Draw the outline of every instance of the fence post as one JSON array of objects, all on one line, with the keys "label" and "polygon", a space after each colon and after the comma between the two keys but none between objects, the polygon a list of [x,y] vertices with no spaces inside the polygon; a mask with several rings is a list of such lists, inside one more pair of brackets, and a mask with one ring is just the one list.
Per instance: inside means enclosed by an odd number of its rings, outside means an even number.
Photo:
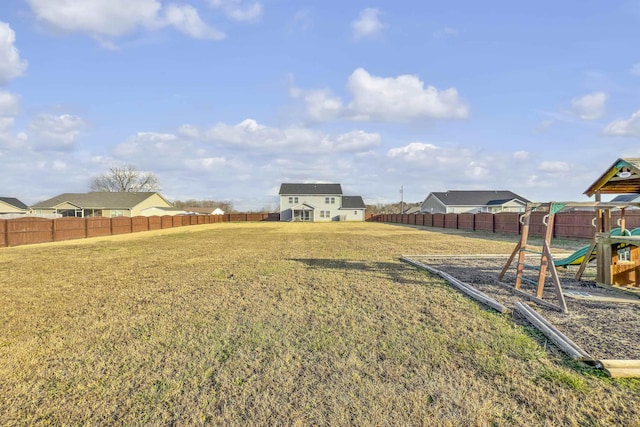
[{"label": "fence post", "polygon": [[7,247],[8,245],[8,231],[7,220],[1,220],[2,224],[3,233],[4,237],[4,245],[2,246]]}]

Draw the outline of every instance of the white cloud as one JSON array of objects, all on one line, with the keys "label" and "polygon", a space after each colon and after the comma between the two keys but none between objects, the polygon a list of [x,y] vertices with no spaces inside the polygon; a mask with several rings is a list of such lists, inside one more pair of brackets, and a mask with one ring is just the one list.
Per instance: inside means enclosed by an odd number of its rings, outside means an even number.
[{"label": "white cloud", "polygon": [[302,127],[293,126],[283,129],[269,127],[259,124],[254,119],[247,119],[235,125],[229,125],[225,123],[219,123],[206,131],[204,139],[211,142],[221,143],[227,146],[247,148],[265,151],[285,151],[289,153],[306,153],[357,152],[369,150],[380,144],[380,138],[378,134],[361,131],[354,131],[334,136]]},{"label": "white cloud", "polygon": [[304,90],[294,86],[293,77],[289,75],[289,94],[291,98],[303,100],[308,118],[314,121],[327,121],[335,119],[344,119],[358,121],[406,122],[425,118],[440,119],[466,119],[469,114],[467,105],[459,96],[455,88],[440,90],[432,86],[425,87],[423,82],[416,75],[401,75],[397,77],[381,77],[373,76],[363,68],[358,68],[350,76],[347,82],[347,89],[353,97],[348,105],[344,105],[342,99],[327,89],[319,90]]},{"label": "white cloud", "polygon": [[190,142],[184,141],[178,136],[171,133],[149,132],[138,132],[114,148],[113,154],[117,160],[127,163],[133,163],[142,168],[162,170],[173,170],[182,168],[187,160],[203,156],[202,153],[198,153]]},{"label": "white cloud", "polygon": [[607,94],[603,92],[594,92],[572,100],[572,111],[583,120],[594,120],[603,116],[605,112],[605,104],[608,98]]},{"label": "white cloud", "polygon": [[388,150],[387,155],[390,157],[399,157],[405,160],[416,161],[428,160],[434,158],[433,154],[435,154],[439,149],[438,147],[432,144],[416,142],[412,142],[405,146],[395,148]]},{"label": "white cloud", "polygon": [[637,63],[633,65],[630,70],[631,74],[638,76],[640,76],[640,63]]},{"label": "white cloud", "polygon": [[622,119],[616,120],[608,124],[604,130],[604,133],[608,135],[619,136],[635,136],[640,137],[640,110],[633,113],[629,119]]},{"label": "white cloud", "polygon": [[176,141],[178,139],[176,135],[168,133],[148,132],[138,132],[136,135],[136,140],[146,143],[154,144],[158,145]]},{"label": "white cloud", "polygon": [[514,153],[513,154],[513,158],[517,160],[528,160],[531,156],[531,154],[527,151],[521,150]]},{"label": "white cloud", "polygon": [[342,114],[343,110],[342,100],[338,97],[333,95],[327,90],[312,90],[304,92],[304,99],[306,106],[307,114],[312,120],[321,121],[326,121],[334,119],[338,117]]},{"label": "white cloud", "polygon": [[27,62],[21,59],[18,50],[14,45],[16,38],[15,33],[7,23],[0,21],[0,85],[8,83],[10,80],[23,74],[27,67]]},{"label": "white cloud", "polygon": [[19,99],[17,96],[5,91],[0,91],[0,116],[17,116],[19,109]]},{"label": "white cloud", "polygon": [[13,117],[4,117],[0,116],[0,135],[4,135],[8,133],[12,128],[14,124],[15,120]]},{"label": "white cloud", "polygon": [[194,170],[208,170],[223,167],[229,163],[227,159],[223,157],[204,157],[206,158],[190,159],[186,160],[185,164],[189,169]]},{"label": "white cloud", "polygon": [[109,36],[121,36],[134,30],[139,26],[150,27],[156,25],[159,12],[162,6],[158,0],[93,0],[89,2],[85,0],[27,0],[37,19],[56,30],[67,32],[73,32],[77,31]]},{"label": "white cloud", "polygon": [[263,10],[261,3],[257,2],[247,4],[240,0],[209,0],[209,3],[212,7],[221,9],[223,12],[229,19],[240,22],[253,21],[259,20],[262,16]]},{"label": "white cloud", "polygon": [[569,164],[564,161],[542,161],[538,166],[538,170],[544,172],[553,174],[564,173],[570,172],[571,169]]},{"label": "white cloud", "polygon": [[351,25],[354,39],[358,40],[377,36],[383,31],[386,25],[381,22],[379,18],[380,10],[373,8],[366,8],[361,11],[357,19],[352,22]]},{"label": "white cloud", "polygon": [[178,134],[184,137],[189,138],[197,138],[201,135],[197,127],[193,125],[185,124],[186,125],[181,125],[178,129]]},{"label": "white cloud", "polygon": [[216,39],[224,38],[224,33],[214,29],[203,22],[200,18],[196,9],[188,5],[168,5],[163,11],[163,4],[158,0],[61,0],[55,1],[47,0],[27,0],[37,20],[56,31],[69,32],[85,32],[97,38],[102,44],[113,45],[103,37],[119,37],[141,28],[152,30],[164,27],[171,26],[192,37]]},{"label": "white cloud", "polygon": [[380,135],[375,133],[370,133],[360,130],[355,130],[353,131],[339,135],[335,139],[334,147],[339,151],[360,152],[372,149],[380,145],[381,139]]},{"label": "white cloud", "polygon": [[486,180],[492,170],[490,157],[482,156],[472,150],[462,147],[442,147],[429,143],[413,142],[404,146],[393,148],[387,151],[387,157],[399,162],[398,169],[411,175],[428,170],[429,176],[434,177],[439,176],[439,180],[448,180],[452,182],[468,180],[469,183]]},{"label": "white cloud", "polygon": [[65,151],[72,148],[77,140],[81,129],[86,125],[80,117],[68,114],[57,115],[45,114],[40,114],[33,119],[29,124],[29,129],[32,133],[35,144],[35,148],[42,149],[60,150]]},{"label": "white cloud", "polygon": [[173,4],[166,7],[165,11],[165,20],[167,24],[174,27],[180,31],[194,38],[218,40],[225,38],[225,34],[209,26],[202,21],[196,9],[189,5],[183,5],[179,6]]},{"label": "white cloud", "polygon": [[440,90],[432,86],[424,87],[424,83],[416,75],[401,75],[395,78],[374,77],[362,68],[357,68],[348,79],[347,87],[353,96],[353,101],[349,104],[349,108],[354,114],[353,119],[360,120],[406,121],[422,118],[453,118],[460,119],[467,118],[469,114],[467,106],[460,98],[455,88]]}]

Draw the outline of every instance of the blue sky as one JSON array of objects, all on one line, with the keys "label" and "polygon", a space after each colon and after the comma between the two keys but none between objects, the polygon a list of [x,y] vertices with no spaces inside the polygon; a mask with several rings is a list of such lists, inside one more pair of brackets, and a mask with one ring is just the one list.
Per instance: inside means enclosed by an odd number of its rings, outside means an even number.
[{"label": "blue sky", "polygon": [[159,176],[163,195],[171,200],[200,199],[229,200],[240,210],[275,207],[277,191],[281,182],[340,182],[346,194],[362,195],[367,203],[397,202],[403,185],[405,202],[421,201],[432,191],[479,189],[511,190],[535,201],[584,200],[583,191],[619,157],[640,157],[640,2],[562,1],[515,2],[509,1],[395,2],[271,0],[195,0],[184,2],[152,0],[3,0],[0,4],[0,194],[32,203],[66,192],[87,192],[90,179],[116,165],[130,164]]}]

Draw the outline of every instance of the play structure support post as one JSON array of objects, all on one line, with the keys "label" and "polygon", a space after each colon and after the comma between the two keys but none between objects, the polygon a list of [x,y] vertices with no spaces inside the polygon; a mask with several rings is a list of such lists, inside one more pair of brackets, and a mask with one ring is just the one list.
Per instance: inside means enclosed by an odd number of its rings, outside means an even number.
[{"label": "play structure support post", "polygon": [[519,244],[516,249],[518,250],[518,258],[516,279],[515,288],[520,290],[524,269],[525,255],[525,251],[527,244],[528,237],[530,225],[531,210],[528,210],[525,214],[523,218],[523,223],[521,239]]},{"label": "play structure support post", "polygon": [[625,209],[623,206],[620,210],[621,214],[621,216],[618,222],[618,225],[620,228],[621,235],[624,235],[626,227],[625,213]]},{"label": "play structure support post", "polygon": [[551,203],[550,208],[550,213],[543,218],[543,223],[546,227],[543,245],[543,249],[540,261],[540,267],[538,280],[537,295],[538,298],[542,298],[543,294],[549,260],[553,258],[548,255],[549,251],[543,250],[549,248],[550,242],[553,235],[553,226],[555,214],[551,211],[553,206]]},{"label": "play structure support post", "polygon": [[[540,254],[540,266],[538,269],[538,275],[536,297],[530,296],[530,298],[542,303],[550,305],[565,313],[569,312],[568,311],[550,247],[553,236],[553,231],[555,214],[566,206],[566,203],[554,203],[552,202],[548,204],[548,210],[549,214],[542,219],[545,226],[545,232],[542,252]],[[546,209],[546,204],[528,204],[524,214],[521,216],[520,221],[522,225],[521,238],[514,249],[507,262],[498,276],[498,280],[502,281],[508,269],[515,259],[516,254],[518,254],[518,261],[516,267],[516,273],[515,292],[522,292],[520,289],[523,279],[528,282],[530,280],[523,277],[525,266],[525,253],[527,250],[527,243],[530,226],[531,213],[538,208]],[[556,296],[560,304],[559,306],[552,305],[542,300],[547,272],[550,272]],[[536,282],[530,281],[535,284]]]},{"label": "play structure support post", "polygon": [[521,233],[521,238],[514,249],[505,265],[498,276],[498,280],[502,280],[508,269],[512,263],[516,255],[518,255],[517,271],[516,278],[515,288],[520,290],[521,284],[521,279],[524,268],[524,258],[525,254],[524,250],[526,247],[528,237],[530,220],[531,209],[527,208],[524,213],[519,219],[522,226]]}]

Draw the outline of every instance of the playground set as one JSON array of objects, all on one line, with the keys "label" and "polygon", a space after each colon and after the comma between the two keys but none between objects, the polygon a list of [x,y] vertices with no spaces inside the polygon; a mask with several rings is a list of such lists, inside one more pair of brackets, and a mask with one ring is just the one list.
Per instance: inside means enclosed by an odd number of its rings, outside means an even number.
[{"label": "playground set", "polygon": [[[640,227],[629,231],[625,225],[625,209],[640,208],[640,202],[601,202],[601,194],[640,194],[640,158],[620,158],[584,192],[589,197],[595,196],[595,202],[563,202],[529,203],[525,212],[520,219],[522,225],[521,238],[498,277],[501,282],[509,268],[517,258],[515,289],[519,291],[523,282],[537,286],[535,300],[541,303],[547,275],[550,274],[560,311],[567,312],[567,307],[556,267],[579,266],[575,279],[580,280],[589,262],[596,260],[596,281],[597,285],[624,286],[640,289]],[[555,259],[551,251],[551,243],[553,236],[554,215],[567,209],[595,209],[595,215],[591,224],[596,228],[590,244],[578,250],[569,256],[561,259]],[[542,219],[545,228],[545,232],[541,251],[531,250],[528,246],[529,231],[533,212],[544,212]],[[540,256],[538,265],[526,264],[526,253]],[[619,210],[620,216],[615,227],[612,220],[613,210]],[[535,279],[524,275],[529,269],[538,273]]]}]

